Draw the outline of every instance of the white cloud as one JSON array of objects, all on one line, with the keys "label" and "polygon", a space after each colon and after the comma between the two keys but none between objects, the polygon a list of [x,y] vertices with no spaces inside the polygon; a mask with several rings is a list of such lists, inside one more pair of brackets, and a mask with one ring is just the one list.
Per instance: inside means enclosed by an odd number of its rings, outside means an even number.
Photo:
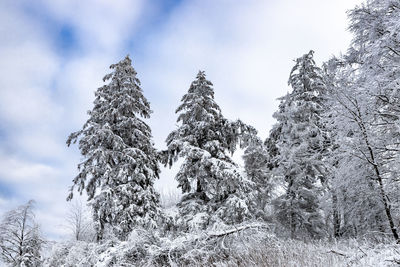
[{"label": "white cloud", "polygon": [[23,187],[24,183],[29,182],[43,183],[50,177],[55,176],[56,172],[52,167],[44,164],[39,163],[23,162],[9,155],[2,154],[0,157],[0,177],[2,177],[2,180],[11,184],[15,184]]},{"label": "white cloud", "polygon": [[[0,112],[0,119],[14,125],[23,125],[27,123],[33,123],[39,120],[44,120],[51,119],[52,114],[57,111],[57,109],[51,99],[50,92],[51,79],[58,66],[57,56],[52,52],[48,43],[46,42],[47,38],[34,21],[29,21],[17,10],[2,4],[0,6],[0,30],[3,40],[0,44],[0,70]],[[36,31],[36,35],[32,33]]]},{"label": "white cloud", "polygon": [[145,3],[141,0],[119,0],[115,1],[101,0],[90,0],[86,1],[74,0],[61,0],[57,1],[47,0],[43,0],[42,3],[55,18],[66,24],[74,27],[77,32],[79,40],[84,47],[86,53],[99,52],[92,49],[99,49],[106,53],[114,52],[118,53],[122,42],[127,40],[131,34],[133,34],[139,23],[137,20],[140,15]]}]

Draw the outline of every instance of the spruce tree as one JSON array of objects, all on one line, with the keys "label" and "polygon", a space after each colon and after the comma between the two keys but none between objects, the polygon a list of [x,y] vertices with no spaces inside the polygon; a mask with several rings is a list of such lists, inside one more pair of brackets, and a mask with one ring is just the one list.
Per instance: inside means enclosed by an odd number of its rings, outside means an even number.
[{"label": "spruce tree", "polygon": [[285,182],[286,192],[274,202],[277,210],[278,219],[289,227],[292,238],[293,237],[305,232],[311,237],[319,237],[324,233],[322,213],[319,204],[319,198],[322,193],[322,183],[324,179],[324,166],[322,158],[326,143],[326,134],[320,118],[323,111],[323,104],[325,85],[319,69],[313,59],[313,50],[297,59],[289,78],[289,84],[293,90],[281,99],[280,109],[274,116],[278,122],[273,129],[274,137],[268,141],[270,150],[275,148],[279,151],[273,152],[275,159],[271,160],[275,175],[283,177]]},{"label": "spruce tree", "polygon": [[160,171],[157,158],[157,153],[152,141],[151,128],[141,119],[149,118],[151,113],[150,104],[144,96],[135,70],[131,64],[131,60],[128,55],[124,60],[110,66],[113,71],[102,79],[110,82],[95,91],[94,108],[88,112],[89,118],[81,130],[71,134],[67,141],[68,146],[72,143],[79,141],[79,148],[84,159],[78,166],[79,173],[73,181],[68,200],[72,199],[74,187],[81,193],[85,190],[92,209],[97,231],[97,239],[102,240],[105,226],[109,224],[122,240],[135,226],[156,227],[160,214],[159,195],[152,186]]},{"label": "spruce tree", "polygon": [[240,222],[251,216],[249,207],[252,203],[248,198],[252,183],[247,180],[229,154],[234,152],[238,145],[246,145],[251,135],[255,134],[255,129],[239,121],[232,122],[223,117],[220,108],[214,100],[214,92],[211,82],[207,80],[204,72],[200,71],[187,92],[182,98],[182,103],[177,109],[179,127],[170,133],[166,141],[168,148],[165,152],[165,163],[171,165],[179,158],[183,157],[184,161],[176,177],[179,186],[185,194],[182,200],[178,205],[180,212],[180,220],[186,228],[204,228],[218,221],[229,224]]}]

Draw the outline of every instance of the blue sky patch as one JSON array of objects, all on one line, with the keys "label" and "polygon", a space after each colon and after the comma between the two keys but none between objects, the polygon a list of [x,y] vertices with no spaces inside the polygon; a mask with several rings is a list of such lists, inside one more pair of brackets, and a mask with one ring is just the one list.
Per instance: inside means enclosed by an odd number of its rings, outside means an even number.
[{"label": "blue sky patch", "polygon": [[60,28],[60,29],[57,36],[57,43],[59,48],[65,53],[65,52],[73,50],[76,46],[77,42],[74,30],[73,31],[73,27],[66,25],[65,25]]},{"label": "blue sky patch", "polygon": [[0,176],[0,197],[8,198],[12,196],[13,196],[13,190],[11,186],[1,181],[2,179]]}]

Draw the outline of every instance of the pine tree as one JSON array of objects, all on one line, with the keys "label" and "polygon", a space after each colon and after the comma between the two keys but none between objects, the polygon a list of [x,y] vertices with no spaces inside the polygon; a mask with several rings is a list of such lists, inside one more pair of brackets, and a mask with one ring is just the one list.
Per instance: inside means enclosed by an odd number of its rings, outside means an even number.
[{"label": "pine tree", "polygon": [[206,79],[204,72],[200,71],[187,92],[182,98],[182,103],[175,112],[179,114],[177,122],[181,124],[177,129],[170,133],[166,141],[168,149],[165,153],[165,163],[171,165],[179,158],[183,157],[184,161],[176,177],[179,186],[185,195],[179,205],[181,222],[187,222],[184,227],[204,228],[219,221],[230,224],[242,221],[250,216],[248,196],[252,183],[246,179],[228,153],[233,153],[239,145],[246,145],[251,136],[255,134],[255,129],[239,121],[232,122],[223,117],[220,108],[214,100],[214,92],[211,82]]},{"label": "pine tree", "polygon": [[[278,217],[281,222],[289,227],[292,238],[305,230],[312,237],[320,237],[324,232],[322,212],[320,208],[319,198],[322,194],[322,188],[321,184],[324,180],[324,165],[322,161],[326,140],[326,134],[320,118],[323,111],[323,101],[325,86],[319,69],[313,59],[313,50],[297,59],[289,77],[289,84],[294,90],[281,99],[280,110],[273,115],[279,123],[273,127],[275,135],[273,139],[269,140],[269,147],[279,149],[274,152],[276,158],[272,161],[275,175],[284,177],[286,192],[275,201]],[[272,144],[275,138],[276,143]]]},{"label": "pine tree", "polygon": [[72,143],[79,141],[79,148],[85,160],[78,165],[79,173],[73,181],[73,185],[68,199],[72,199],[74,187],[81,193],[85,190],[92,208],[97,231],[97,239],[102,240],[105,225],[109,224],[122,240],[135,226],[156,227],[160,215],[159,196],[153,186],[154,181],[159,175],[160,171],[157,158],[157,153],[152,141],[151,129],[141,118],[149,118],[151,113],[150,104],[144,96],[136,72],[131,64],[131,59],[127,56],[124,60],[110,66],[113,71],[102,79],[110,82],[99,88],[95,93],[94,108],[88,112],[90,117],[81,130],[71,134],[67,141],[68,146]]}]

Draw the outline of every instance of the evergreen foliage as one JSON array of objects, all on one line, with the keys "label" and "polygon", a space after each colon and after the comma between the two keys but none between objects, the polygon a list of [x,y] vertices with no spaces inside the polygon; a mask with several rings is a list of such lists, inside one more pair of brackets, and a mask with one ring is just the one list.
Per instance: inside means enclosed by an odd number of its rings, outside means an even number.
[{"label": "evergreen foliage", "polygon": [[160,171],[157,158],[157,153],[152,141],[151,129],[141,118],[149,118],[151,113],[150,104],[144,96],[136,72],[131,64],[131,60],[128,56],[123,60],[110,66],[113,71],[102,79],[110,82],[99,88],[95,93],[94,108],[88,112],[89,118],[81,130],[71,134],[67,141],[68,145],[79,140],[79,148],[85,160],[78,165],[79,173],[73,181],[73,185],[68,199],[72,199],[74,187],[81,193],[85,190],[92,208],[98,234],[98,240],[102,240],[105,224],[112,225],[114,231],[123,239],[135,226],[156,227],[161,214],[158,194],[153,187],[154,180],[158,178]]},{"label": "evergreen foliage", "polygon": [[223,117],[220,108],[214,100],[214,92],[211,82],[206,79],[204,72],[200,71],[187,92],[182,98],[182,103],[175,111],[179,114],[177,120],[180,125],[177,129],[170,133],[166,141],[168,148],[164,153],[164,161],[171,166],[179,158],[183,157],[184,161],[176,177],[180,188],[185,195],[179,204],[181,221],[186,227],[203,228],[213,224],[217,221],[222,221],[229,224],[242,221],[251,216],[249,208],[252,204],[248,197],[252,187],[253,183],[247,179],[239,169],[237,164],[232,160],[228,153],[233,153],[238,145],[245,146],[256,132],[254,128],[243,123],[239,120],[232,122]]},{"label": "evergreen foliage", "polygon": [[275,174],[284,178],[286,190],[285,194],[278,198],[275,202],[279,220],[289,226],[292,237],[306,231],[313,237],[323,236],[324,228],[323,217],[320,207],[319,198],[323,193],[322,184],[325,178],[324,172],[323,155],[326,145],[326,134],[321,119],[323,108],[325,86],[320,70],[316,65],[313,59],[313,50],[308,53],[297,59],[289,77],[289,84],[293,90],[281,100],[280,111],[274,114],[279,124],[273,128],[280,129],[279,134],[276,138],[277,156],[277,168],[275,168]]},{"label": "evergreen foliage", "polygon": [[253,193],[255,196],[255,203],[256,201],[255,210],[253,212],[257,217],[266,218],[266,209],[272,198],[272,192],[274,188],[274,184],[271,180],[271,173],[269,168],[270,158],[266,145],[257,137],[255,135],[248,146],[245,150],[243,155],[244,165],[245,172],[247,176],[255,185],[253,189]]}]

